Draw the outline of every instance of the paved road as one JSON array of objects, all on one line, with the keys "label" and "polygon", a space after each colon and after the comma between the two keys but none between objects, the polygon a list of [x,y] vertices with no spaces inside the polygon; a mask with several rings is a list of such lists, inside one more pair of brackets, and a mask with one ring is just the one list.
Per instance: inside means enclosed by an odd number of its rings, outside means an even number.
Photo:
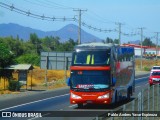
[{"label": "paved road", "polygon": [[[69,87],[66,87],[58,89],[54,90],[40,91],[32,91],[22,92],[21,94],[17,94],[1,95],[0,98],[0,109],[8,108],[9,107],[18,105],[27,103],[40,100],[45,99],[54,98],[55,96],[64,95],[69,96]],[[140,72],[136,72],[136,78],[141,77],[148,75],[149,75],[149,73],[144,71]],[[142,80],[141,82],[143,82]],[[62,101],[63,103],[63,100]]]},{"label": "paved road", "polygon": [[[66,88],[58,89],[59,90],[41,91],[32,91],[31,95],[26,94],[26,97],[24,93],[21,97],[21,95],[17,95],[16,99],[15,97],[11,99],[11,97],[7,97],[0,100],[0,111],[40,111],[45,111],[48,112],[43,114],[45,115],[49,115],[54,114],[50,111],[80,111],[101,110],[107,110],[109,111],[118,107],[118,106],[89,106],[91,105],[86,106],[82,109],[77,109],[77,106],[75,105],[70,105],[69,100],[69,89],[67,86]],[[148,75],[150,74],[143,73],[136,75],[136,88],[135,97],[137,94],[148,81]],[[64,116],[64,114],[68,115],[69,113],[62,112],[59,112],[60,115]],[[58,117],[54,119],[66,119],[65,117],[61,118]],[[119,105],[119,106],[126,103],[124,102],[120,104]],[[72,113],[69,114],[75,114],[72,112]],[[92,119],[93,117],[89,118]],[[77,118],[75,119],[80,119],[78,118]],[[90,119],[88,118],[87,118],[85,119]],[[88,114],[90,114],[89,112]],[[51,119],[53,119],[52,117]]]}]

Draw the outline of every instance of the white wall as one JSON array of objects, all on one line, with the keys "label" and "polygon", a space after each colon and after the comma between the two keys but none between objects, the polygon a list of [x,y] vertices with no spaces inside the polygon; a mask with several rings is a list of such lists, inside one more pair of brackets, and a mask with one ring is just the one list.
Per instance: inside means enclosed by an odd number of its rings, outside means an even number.
[{"label": "white wall", "polygon": [[[135,52],[135,56],[141,56],[141,48],[134,48]],[[149,53],[150,51],[153,55],[154,52],[156,55],[156,50],[154,49],[145,49],[145,52]],[[142,47],[142,55],[144,53],[144,49]],[[158,54],[160,55],[160,50],[158,50]]]},{"label": "white wall", "polygon": [[[135,52],[135,56],[141,56],[141,48],[134,48]],[[144,51],[144,50],[142,47],[142,55]]]},{"label": "white wall", "polygon": [[152,49],[146,49],[146,51],[144,51],[148,54],[151,53],[152,54],[156,54],[156,50]]}]

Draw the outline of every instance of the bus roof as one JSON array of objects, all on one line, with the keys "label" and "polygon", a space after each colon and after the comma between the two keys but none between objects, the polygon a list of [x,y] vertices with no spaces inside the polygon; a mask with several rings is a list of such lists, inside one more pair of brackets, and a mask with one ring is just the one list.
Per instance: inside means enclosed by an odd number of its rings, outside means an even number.
[{"label": "bus roof", "polygon": [[114,46],[118,46],[117,45],[110,43],[105,44],[103,43],[85,43],[87,44],[83,44],[75,46],[75,49],[95,49],[93,48],[100,49],[106,49],[110,48]]}]

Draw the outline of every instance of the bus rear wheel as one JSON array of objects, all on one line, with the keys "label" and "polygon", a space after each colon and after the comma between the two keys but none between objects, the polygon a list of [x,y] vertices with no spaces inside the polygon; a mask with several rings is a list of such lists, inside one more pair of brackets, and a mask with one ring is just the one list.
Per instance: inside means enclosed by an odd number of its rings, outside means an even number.
[{"label": "bus rear wheel", "polygon": [[129,101],[131,99],[132,93],[132,88],[130,87],[127,91],[127,100]]}]

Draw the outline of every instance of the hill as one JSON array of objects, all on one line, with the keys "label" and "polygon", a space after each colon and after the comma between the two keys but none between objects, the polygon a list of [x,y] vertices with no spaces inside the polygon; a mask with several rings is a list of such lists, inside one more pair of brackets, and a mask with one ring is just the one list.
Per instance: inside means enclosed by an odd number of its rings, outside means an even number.
[{"label": "hill", "polygon": [[[61,40],[62,42],[67,40],[71,38],[71,39],[76,40],[78,39],[78,26],[74,25],[75,24],[70,24],[65,26],[59,30],[55,31],[47,31],[47,32],[35,29],[29,27],[25,27],[17,24],[11,23],[7,24],[0,24],[0,37],[14,36],[12,37],[16,38],[17,36],[18,35],[20,39],[27,40],[29,40],[30,36],[31,33],[35,33],[37,34],[39,38],[44,38],[46,36],[52,36],[56,37],[58,36]],[[98,41],[98,42],[102,41],[102,40],[95,36],[91,34],[86,32],[87,31],[82,30],[81,33],[81,39],[83,43],[85,42]]]},{"label": "hill", "polygon": [[140,44],[140,40],[136,40],[134,41],[130,41],[130,44],[135,44],[139,45]]}]

